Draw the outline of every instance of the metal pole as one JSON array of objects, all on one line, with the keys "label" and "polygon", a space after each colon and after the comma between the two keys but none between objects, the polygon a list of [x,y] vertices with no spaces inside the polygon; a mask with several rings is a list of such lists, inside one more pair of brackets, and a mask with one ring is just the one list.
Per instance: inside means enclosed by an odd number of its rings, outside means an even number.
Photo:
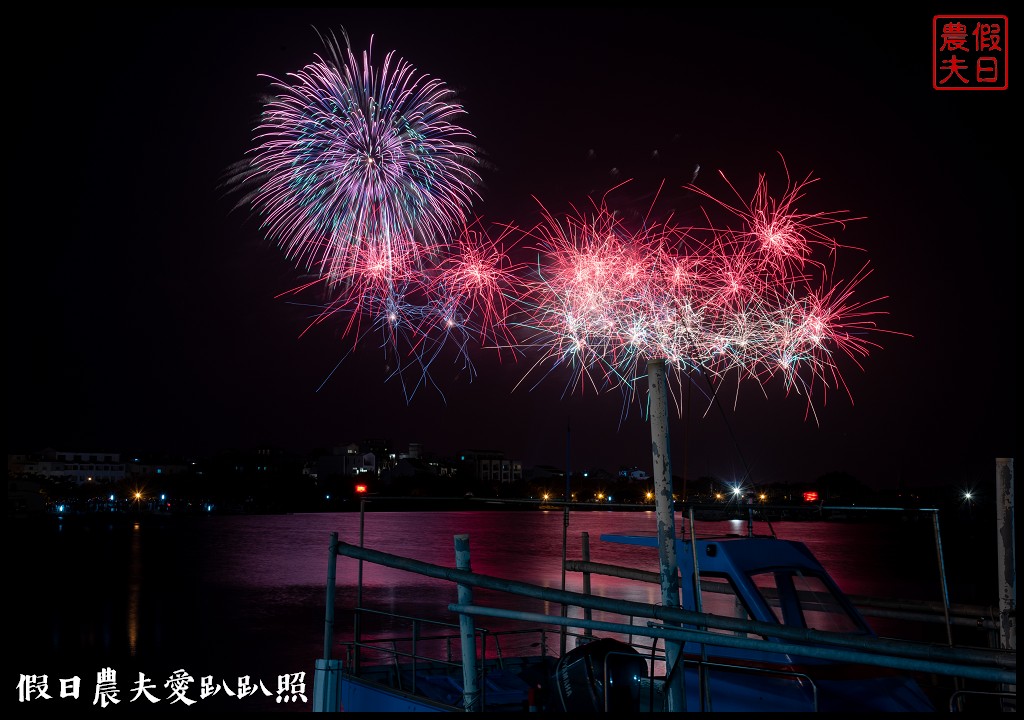
[{"label": "metal pole", "polygon": [[[582,561],[587,563],[590,559],[589,532],[582,532]],[[584,572],[582,577],[583,587],[583,593],[587,595],[591,595],[591,574],[588,572]],[[584,610],[584,618],[588,621],[592,620],[592,611],[589,607]],[[588,637],[592,636],[592,630],[584,629],[584,635]],[[565,565],[563,562],[563,573],[565,570]]]},{"label": "metal pole", "polygon": [[952,630],[950,620],[950,603],[943,555],[938,511],[934,511],[932,514],[938,565],[940,577],[943,609],[947,635],[947,642],[950,647],[954,647],[954,641],[952,635]]},{"label": "metal pole", "polygon": [[[562,591],[567,590],[566,581],[567,539],[570,515],[569,504],[571,500],[570,444],[570,420],[567,418],[566,443],[565,495],[565,504],[563,516],[562,551],[562,563],[561,586]],[[567,649],[567,636],[568,628],[563,625],[560,629],[560,655],[564,656]],[[562,605],[562,617],[568,617],[568,605]]]},{"label": "metal pole", "polygon": [[[695,528],[695,518],[694,509],[690,505],[688,512],[691,543],[691,556],[694,600],[693,607],[695,612],[703,613],[699,561],[697,551],[697,542]],[[713,710],[711,700],[707,665],[708,657],[706,644],[701,643],[701,661],[698,667],[699,686],[701,701],[700,712],[709,712]],[[708,629],[705,625],[700,629]]]},{"label": "metal pole", "polygon": [[[942,547],[939,519],[939,513],[936,509],[932,514],[938,565],[942,589],[942,600],[947,639],[949,647],[954,647],[954,641],[952,631],[952,625],[950,619],[950,603]],[[954,688],[958,691],[962,689],[959,677],[954,679]]]},{"label": "metal pole", "polygon": [[326,661],[331,659],[331,650],[333,642],[333,631],[335,608],[336,580],[337,549],[338,543],[338,532],[332,532],[330,536],[326,597],[324,648],[323,658]]},{"label": "metal pole", "polygon": [[[480,706],[480,695],[477,682],[475,625],[472,615],[460,613],[459,620],[460,624],[464,709],[468,712],[476,712],[482,710]],[[469,536],[464,534],[454,536],[456,563],[457,569],[471,572]],[[472,605],[472,586],[457,584],[458,602],[463,605]]]},{"label": "metal pole", "polygon": [[[672,493],[671,459],[669,438],[667,385],[664,359],[648,361],[649,411],[651,422],[652,452],[659,551],[662,603],[667,608],[680,608],[680,584],[676,554],[676,541],[674,525],[675,508]],[[666,640],[667,680],[667,711],[672,712],[685,711],[686,703],[682,662],[682,647],[679,642]]]},{"label": "metal pole", "polygon": [[570,443],[571,435],[570,420],[567,418],[566,443],[566,474],[565,497],[566,504],[571,501],[571,481],[570,458]]},{"label": "metal pole", "polygon": [[[1015,561],[1014,490],[1013,458],[996,458],[996,524],[997,538],[999,622],[1000,626],[1000,648],[1016,652],[1016,625],[1015,612],[1016,590]],[[1004,690],[1016,693],[1016,684],[1002,686]]]},{"label": "metal pole", "polygon": [[[358,560],[358,572],[356,594],[356,601],[353,622],[353,635],[355,643],[354,650],[354,663],[357,674],[361,666],[361,623],[363,579],[363,560]],[[365,510],[366,498],[362,497],[360,503],[360,515],[359,546],[364,547]]]},{"label": "metal pole", "polygon": [[331,650],[333,643],[333,635],[336,580],[336,567],[339,543],[337,531],[330,535],[326,596],[326,602],[323,658],[316,660],[313,683],[313,712],[337,712],[342,710],[341,660],[331,660]]}]

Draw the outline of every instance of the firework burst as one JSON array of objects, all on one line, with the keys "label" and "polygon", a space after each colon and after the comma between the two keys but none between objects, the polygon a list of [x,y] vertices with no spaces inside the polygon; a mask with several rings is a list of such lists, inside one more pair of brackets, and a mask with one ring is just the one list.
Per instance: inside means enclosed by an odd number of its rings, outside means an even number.
[{"label": "firework burst", "polygon": [[436,258],[436,268],[427,291],[437,312],[438,319],[448,328],[454,325],[454,318],[469,320],[473,334],[481,346],[490,346],[499,350],[515,348],[516,342],[506,322],[518,303],[517,291],[524,265],[512,261],[509,252],[517,240],[513,236],[518,230],[513,226],[499,226],[497,236],[493,238],[478,220],[464,229],[453,242],[440,248]]},{"label": "firework burst", "polygon": [[285,294],[295,296],[316,285],[335,284],[328,303],[302,304],[315,309],[306,330],[332,320],[341,328],[341,337],[349,340],[351,349],[344,354],[347,358],[361,343],[377,344],[384,353],[388,379],[394,379],[402,386],[407,402],[423,387],[441,388],[431,379],[431,369],[440,358],[450,358],[458,367],[456,374],[471,379],[477,377],[472,355],[477,348],[489,348],[516,358],[520,352],[507,320],[517,306],[522,266],[513,262],[508,254],[515,244],[516,227],[505,225],[487,229],[480,219],[466,225],[452,241],[418,250],[414,263],[410,255],[378,252],[380,247],[365,250],[343,278],[322,277]]},{"label": "firework burst", "polygon": [[344,48],[333,35],[324,41],[329,53],[284,80],[271,79],[275,95],[266,102],[249,159],[248,172],[257,186],[251,197],[252,207],[263,217],[263,229],[298,266],[336,280],[354,278],[366,263],[365,254],[393,263],[417,258],[422,248],[446,240],[459,230],[476,195],[474,188],[479,181],[471,134],[456,123],[465,112],[442,82],[417,73],[409,63],[389,52],[379,67],[372,63],[372,47],[357,58],[346,36]]},{"label": "firework burst", "polygon": [[804,199],[808,187],[819,180],[810,175],[798,182],[793,182],[783,157],[783,168],[786,178],[786,188],[778,198],[769,192],[766,174],[759,174],[756,189],[749,201],[744,198],[722,171],[718,173],[739,201],[736,205],[727,202],[690,183],[686,188],[712,201],[743,222],[743,227],[731,232],[740,240],[757,252],[763,264],[761,271],[784,278],[794,273],[800,274],[808,262],[823,269],[823,262],[814,257],[815,246],[824,247],[833,258],[840,246],[833,236],[825,232],[829,228],[844,229],[845,223],[864,218],[849,217],[846,211],[835,211],[807,213],[797,209],[798,203]]},{"label": "firework burst", "polygon": [[[566,390],[618,388],[628,400],[645,397],[636,387],[650,359],[664,359],[673,381],[677,406],[681,407],[682,390],[695,372],[716,383],[729,374],[763,384],[780,375],[787,389],[806,396],[810,414],[812,389],[845,387],[837,357],[845,355],[857,362],[876,344],[865,337],[876,330],[874,302],[855,302],[854,293],[868,273],[866,268],[849,282],[834,282],[829,271],[840,245],[822,232],[824,224],[842,225],[834,213],[805,214],[793,208],[808,181],[788,187],[781,201],[770,198],[762,175],[753,200],[736,209],[699,190],[742,220],[741,227],[682,228],[666,224],[628,228],[607,205],[607,194],[588,215],[573,211],[559,218],[543,208],[544,221],[530,233],[537,241],[537,264],[516,320],[528,336],[525,346],[541,352],[527,375],[545,365],[570,368]],[[820,245],[834,258],[832,263],[821,262],[812,253]]]},{"label": "firework burst", "polygon": [[363,338],[378,334],[392,376],[400,376],[408,398],[429,381],[429,366],[450,344],[472,370],[467,350],[470,338],[501,336],[510,299],[505,285],[512,269],[505,261],[500,241],[490,241],[485,231],[470,229],[467,219],[480,180],[472,134],[458,124],[465,112],[443,82],[418,73],[411,64],[390,52],[376,64],[372,45],[358,56],[343,31],[343,44],[332,34],[322,38],[327,51],[284,81],[271,77],[272,93],[265,103],[247,159],[229,170],[226,186],[245,193],[241,201],[261,218],[261,230],[300,268],[315,278],[284,294],[291,298],[311,289],[321,291],[321,303],[305,304],[316,309],[306,329],[341,318],[341,336],[350,338],[353,351]]},{"label": "firework burst", "polygon": [[[431,366],[451,349],[461,375],[476,376],[471,354],[477,346],[539,356],[528,370],[570,368],[566,391],[620,389],[628,399],[645,396],[637,388],[651,359],[664,360],[680,391],[694,372],[716,381],[729,374],[763,383],[781,374],[787,390],[810,396],[814,386],[845,387],[836,358],[842,354],[857,361],[876,345],[864,337],[876,328],[871,305],[852,298],[867,269],[845,284],[831,280],[840,244],[826,232],[851,220],[845,212],[807,212],[798,208],[814,178],[793,183],[783,160],[787,183],[781,197],[772,197],[763,174],[748,201],[722,173],[718,173],[739,201],[726,202],[691,184],[686,186],[740,225],[719,227],[704,208],[707,227],[682,229],[675,220],[652,223],[653,207],[633,226],[609,207],[607,194],[587,211],[556,216],[542,206],[542,220],[529,233],[537,259],[527,267],[511,261],[507,246],[516,226],[508,224],[493,238],[479,220],[467,220],[479,179],[472,135],[457,124],[465,112],[442,82],[421,74],[392,52],[374,65],[371,47],[357,57],[346,36],[342,46],[333,35],[324,41],[328,52],[283,81],[271,78],[274,94],[266,101],[247,160],[235,183],[253,188],[245,200],[262,219],[262,229],[295,263],[316,277],[300,289],[319,287],[326,297],[308,326],[339,317],[353,347],[370,334],[378,336],[392,377],[400,377],[407,399],[432,382]],[[816,257],[822,248],[830,261]]]},{"label": "firework burst", "polygon": [[549,361],[555,366],[571,367],[569,387],[631,387],[650,340],[650,294],[651,272],[663,247],[662,238],[652,231],[631,233],[603,201],[593,204],[592,214],[577,212],[559,217],[541,207],[544,220],[528,233],[536,242],[537,263],[532,278],[527,282],[516,324],[525,334],[524,347],[541,352],[535,368]]}]

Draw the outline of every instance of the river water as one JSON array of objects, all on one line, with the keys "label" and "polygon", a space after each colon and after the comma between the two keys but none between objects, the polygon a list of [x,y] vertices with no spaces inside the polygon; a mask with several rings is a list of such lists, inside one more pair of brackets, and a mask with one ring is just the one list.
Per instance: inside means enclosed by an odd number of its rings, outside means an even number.
[{"label": "river water", "polygon": [[[583,535],[588,535],[591,561],[613,564],[637,564],[637,549],[600,542],[601,533],[656,533],[655,513],[640,511],[573,511],[566,528],[563,511],[535,509],[202,516],[53,516],[8,524],[9,562],[8,606],[13,628],[8,650],[9,692],[16,711],[73,713],[101,708],[105,712],[310,711],[314,662],[323,652],[328,543],[333,531],[344,541],[387,552],[454,568],[454,535],[469,535],[472,571],[560,589],[562,537],[566,534],[568,559],[580,559]],[[778,537],[804,542],[849,595],[940,601],[942,592],[932,520],[897,518],[871,521],[790,521],[771,524]],[[950,599],[954,602],[993,604],[996,590],[994,535],[965,533],[961,526],[942,539]],[[363,563],[364,603],[395,612],[433,617],[456,597],[452,584]],[[650,603],[660,602],[660,587],[594,576],[591,591],[605,596]],[[337,567],[338,608],[352,602],[360,570],[357,561],[341,557]],[[115,669],[118,704],[96,696],[99,671]],[[698,523],[700,532],[746,533],[745,520]],[[38,681],[47,676],[47,697],[27,691],[27,677]],[[351,619],[339,610],[335,638],[345,637]],[[177,695],[171,677],[192,677],[187,691]],[[78,676],[81,682],[77,699],[61,682]],[[565,588],[582,591],[580,575],[568,574]],[[141,676],[148,682],[153,700],[135,690]],[[201,691],[203,677],[218,692],[204,697]],[[305,679],[305,703],[296,692],[298,679]],[[676,513],[676,534],[682,533],[683,517]],[[656,552],[645,569],[658,570]],[[757,533],[769,532],[764,522],[755,524]]]}]

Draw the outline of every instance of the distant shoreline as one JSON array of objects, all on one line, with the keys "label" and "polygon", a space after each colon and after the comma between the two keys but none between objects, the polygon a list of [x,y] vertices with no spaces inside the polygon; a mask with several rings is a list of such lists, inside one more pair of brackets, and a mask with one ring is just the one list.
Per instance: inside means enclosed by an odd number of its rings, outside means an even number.
[{"label": "distant shoreline", "polygon": [[[463,497],[397,497],[380,496],[355,499],[344,499],[325,506],[302,508],[247,508],[236,505],[201,504],[185,510],[157,511],[132,511],[78,510],[60,513],[50,510],[8,515],[10,520],[31,520],[49,518],[70,522],[77,519],[106,520],[112,522],[161,519],[312,514],[329,513],[531,511],[562,513],[566,507],[565,502],[546,500]],[[838,521],[893,520],[905,521],[929,518],[937,510],[946,518],[948,509],[924,507],[895,507],[809,504],[803,505],[748,505],[713,503],[676,503],[675,513],[687,515],[692,507],[696,519],[703,521],[743,520],[766,521]],[[605,503],[574,503],[568,505],[570,512],[657,512],[655,504]]]}]

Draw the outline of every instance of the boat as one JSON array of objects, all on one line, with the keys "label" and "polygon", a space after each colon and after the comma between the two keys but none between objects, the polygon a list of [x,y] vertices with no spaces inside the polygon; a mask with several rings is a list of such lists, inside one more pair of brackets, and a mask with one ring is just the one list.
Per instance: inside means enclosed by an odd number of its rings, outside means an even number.
[{"label": "boat", "polygon": [[[632,712],[695,711],[748,712],[931,712],[937,709],[916,678],[930,673],[1015,686],[1015,655],[887,639],[877,636],[856,606],[803,543],[755,533],[702,537],[695,533],[692,513],[689,537],[670,538],[678,566],[678,587],[661,572],[567,560],[563,549],[563,568],[658,583],[680,602],[648,604],[538,586],[511,579],[478,574],[470,571],[468,536],[455,536],[456,568],[445,567],[330,539],[324,649],[314,674],[313,711],[386,712]],[[431,619],[355,606],[350,641],[334,643],[335,560],[340,555],[453,582],[459,597]],[[473,589],[494,590],[509,598],[530,598],[561,605],[561,613],[522,611],[522,602],[487,606],[473,603]],[[371,637],[359,628],[369,615],[400,617],[414,628],[409,635]],[[599,539],[670,557],[660,536],[603,534]],[[560,639],[561,650],[551,650],[552,638]],[[500,630],[489,630],[487,623],[500,621]]]},{"label": "boat", "polygon": [[[786,643],[769,627],[760,631],[751,621],[798,630],[790,645],[806,642],[812,647],[828,647],[813,636],[818,632],[842,634],[856,639],[877,638],[862,615],[803,543],[766,536],[730,536],[677,542],[677,558],[696,557],[696,563],[681,563],[683,607],[691,611],[738,619],[733,628],[703,626],[712,634],[727,632],[731,638],[751,639],[753,643],[723,645],[708,637],[685,642],[682,661],[687,664],[686,707],[723,712],[750,712],[770,707],[774,711],[868,712],[933,711],[934,707],[912,676],[892,669],[804,655],[802,648],[783,652],[761,648],[764,642]],[[604,535],[601,540],[647,547],[657,547],[657,537]],[[699,596],[694,591],[698,574],[701,588]]]}]

